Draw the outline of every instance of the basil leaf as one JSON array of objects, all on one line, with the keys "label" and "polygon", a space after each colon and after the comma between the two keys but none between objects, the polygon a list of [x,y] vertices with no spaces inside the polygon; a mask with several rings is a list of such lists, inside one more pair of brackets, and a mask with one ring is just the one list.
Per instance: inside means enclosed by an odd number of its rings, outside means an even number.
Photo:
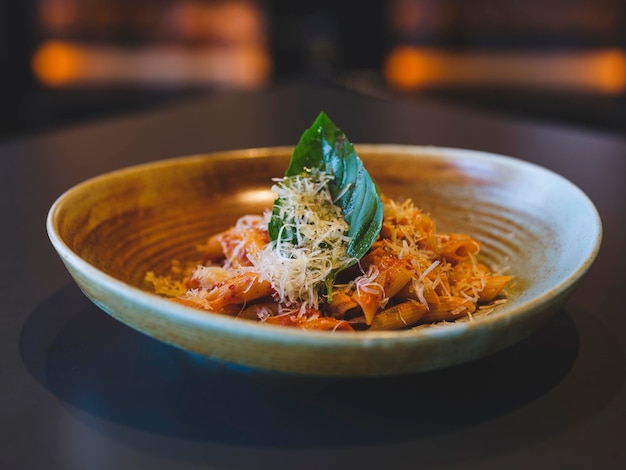
[{"label": "basil leaf", "polygon": [[[354,263],[368,251],[378,236],[382,225],[383,207],[376,185],[364,167],[354,148],[345,135],[330,119],[325,113],[321,112],[310,128],[305,131],[293,152],[290,163],[284,176],[295,176],[317,169],[335,177],[329,184],[329,189],[335,203],[341,210],[343,216],[349,227],[348,235],[351,239],[346,252],[353,260],[346,267]],[[280,199],[276,199],[268,228],[270,237],[273,241],[278,238],[283,222],[279,217]],[[295,236],[285,229],[280,237],[290,239]]]}]

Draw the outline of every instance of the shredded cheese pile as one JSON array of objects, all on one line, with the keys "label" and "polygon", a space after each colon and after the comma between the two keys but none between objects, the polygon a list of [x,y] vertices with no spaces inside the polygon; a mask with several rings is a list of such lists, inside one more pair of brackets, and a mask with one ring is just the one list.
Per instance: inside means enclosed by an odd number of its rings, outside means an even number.
[{"label": "shredded cheese pile", "polygon": [[331,273],[347,265],[350,259],[346,252],[350,239],[347,234],[349,227],[343,218],[340,208],[335,205],[328,188],[328,182],[334,177],[319,171],[312,171],[308,174],[275,179],[276,184],[272,188],[280,200],[278,217],[285,222],[276,240],[249,258],[262,279],[269,281],[277,293],[280,302],[288,306],[303,305],[318,308],[319,302],[319,288]]}]

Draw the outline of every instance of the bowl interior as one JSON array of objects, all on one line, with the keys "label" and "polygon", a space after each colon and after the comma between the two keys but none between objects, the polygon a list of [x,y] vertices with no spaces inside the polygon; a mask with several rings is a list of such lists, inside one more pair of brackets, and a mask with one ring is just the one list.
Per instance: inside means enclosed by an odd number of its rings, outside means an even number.
[{"label": "bowl interior", "polygon": [[[481,257],[486,263],[515,277],[514,283],[507,290],[508,302],[492,314],[493,318],[510,317],[497,325],[524,324],[521,319],[551,312],[560,306],[592,262],[600,243],[600,223],[594,207],[581,191],[565,179],[542,168],[510,158],[463,150],[420,147],[361,145],[356,149],[382,192],[393,198],[411,198],[415,204],[431,214],[441,231],[468,233],[482,243]],[[75,261],[85,262],[95,269],[78,283],[99,282],[94,277],[102,274],[134,289],[149,290],[144,280],[147,271],[163,274],[170,272],[173,262],[192,263],[199,259],[198,248],[210,235],[228,228],[243,214],[258,214],[271,207],[275,196],[271,191],[272,179],[283,174],[290,158],[291,147],[239,151],[167,160],[122,170],[87,181],[65,193],[51,209],[48,228],[56,248],[67,249],[62,258],[74,276],[81,268]],[[521,329],[490,349],[502,347],[530,330]],[[94,300],[108,311],[106,296],[112,293],[105,290],[99,294],[104,298]],[[278,340],[293,333],[277,333]],[[473,356],[491,352],[487,347]],[[459,357],[440,364],[460,362]],[[385,336],[404,335],[408,332],[398,332]],[[495,321],[485,317],[485,325]],[[183,347],[195,349],[186,342]],[[142,315],[150,315],[149,307]],[[181,344],[175,337],[171,342]]]}]

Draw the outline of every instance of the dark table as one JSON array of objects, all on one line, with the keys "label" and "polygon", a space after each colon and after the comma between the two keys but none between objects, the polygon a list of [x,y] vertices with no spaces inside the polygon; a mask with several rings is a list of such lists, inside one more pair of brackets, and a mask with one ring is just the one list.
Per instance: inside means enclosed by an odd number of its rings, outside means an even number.
[{"label": "dark table", "polygon": [[[512,120],[431,102],[367,96],[337,88],[295,83],[256,93],[232,93],[210,96],[155,111],[0,143],[0,203],[2,260],[0,264],[0,469],[55,469],[266,468],[283,469],[356,468],[626,468],[626,141],[623,137],[540,123]],[[228,149],[294,144],[321,109],[327,112],[355,143],[429,144],[496,152],[538,163],[565,176],[585,191],[597,206],[604,224],[604,243],[596,262],[566,307],[525,340],[490,357],[448,369],[411,376],[371,379],[307,378],[257,371],[205,359],[160,343],[118,323],[89,302],[74,285],[46,237],[45,220],[48,208],[63,191],[87,178],[113,169],[163,158]]]}]

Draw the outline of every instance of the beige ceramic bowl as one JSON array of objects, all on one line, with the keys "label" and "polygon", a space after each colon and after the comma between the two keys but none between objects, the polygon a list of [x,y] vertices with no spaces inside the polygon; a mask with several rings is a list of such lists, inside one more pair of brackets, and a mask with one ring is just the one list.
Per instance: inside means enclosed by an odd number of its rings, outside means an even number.
[{"label": "beige ceramic bowl", "polygon": [[394,198],[408,197],[432,215],[441,231],[465,231],[483,243],[482,258],[489,264],[508,267],[516,282],[508,290],[509,301],[484,318],[440,327],[392,332],[315,332],[263,324],[195,310],[169,301],[149,292],[143,280],[146,272],[166,273],[173,260],[185,261],[199,258],[195,247],[212,234],[230,226],[241,214],[260,213],[272,205],[271,178],[282,175],[290,158],[291,148],[263,148],[171,159],[125,169],[93,178],[67,191],[52,205],[46,226],[52,243],[81,290],[99,307],[127,325],[170,344],[214,358],[255,367],[295,373],[322,375],[369,376],[410,373],[439,368],[473,360],[501,349],[525,337],[547,317],[562,307],[594,260],[601,241],[601,221],[592,203],[577,187],[553,172],[512,158],[466,150],[412,146],[362,145],[356,149],[383,192]]}]

